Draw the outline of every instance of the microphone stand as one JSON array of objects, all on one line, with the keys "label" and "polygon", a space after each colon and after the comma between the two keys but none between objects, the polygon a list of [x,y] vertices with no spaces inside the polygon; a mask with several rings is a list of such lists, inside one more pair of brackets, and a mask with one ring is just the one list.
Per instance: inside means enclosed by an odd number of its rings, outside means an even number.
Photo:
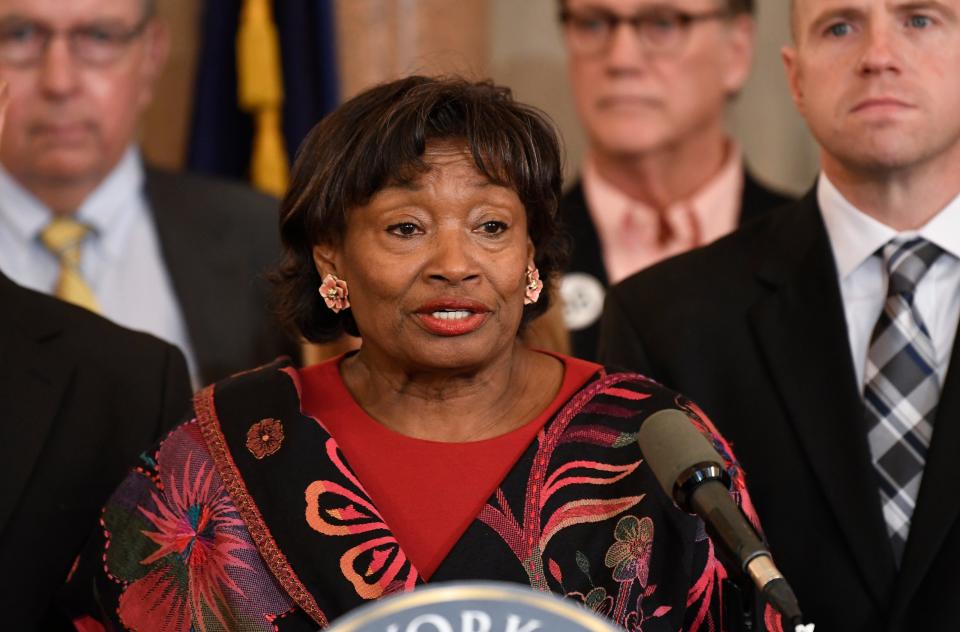
[{"label": "microphone stand", "polygon": [[[742,577],[751,579],[727,585],[745,589],[748,595],[759,589],[761,598],[781,615],[785,631],[813,632],[813,624],[804,625],[798,602],[791,588],[774,564],[771,555],[747,520],[736,521],[728,520],[725,513],[715,510],[729,494],[730,480],[725,470],[716,463],[707,462],[695,465],[678,476],[674,490],[674,497],[679,506],[689,512],[712,519],[704,521],[709,535],[720,544],[721,551],[730,555],[735,563],[726,565],[740,570]],[[737,589],[724,603],[725,610],[736,610],[738,601],[743,624],[740,628],[747,632],[754,629],[754,620],[762,620],[762,607],[747,608],[746,601],[757,602],[756,598],[745,601],[743,591]]]}]

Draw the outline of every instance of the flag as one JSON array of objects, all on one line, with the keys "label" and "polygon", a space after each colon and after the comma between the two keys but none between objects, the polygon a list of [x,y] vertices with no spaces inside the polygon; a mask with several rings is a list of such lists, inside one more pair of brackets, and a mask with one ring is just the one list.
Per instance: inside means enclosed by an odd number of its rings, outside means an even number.
[{"label": "flag", "polygon": [[200,50],[191,133],[187,158],[187,169],[215,175],[247,179],[268,192],[281,194],[286,185],[286,171],[300,143],[312,126],[338,104],[338,79],[336,65],[335,28],[332,0],[207,0],[202,17]]}]

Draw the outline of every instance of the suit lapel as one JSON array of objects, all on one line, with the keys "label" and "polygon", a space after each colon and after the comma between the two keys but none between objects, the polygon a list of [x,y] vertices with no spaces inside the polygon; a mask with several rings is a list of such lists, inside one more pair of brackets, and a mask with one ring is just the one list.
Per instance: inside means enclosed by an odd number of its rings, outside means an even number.
[{"label": "suit lapel", "polygon": [[58,343],[61,327],[46,314],[25,308],[29,293],[0,276],[0,304],[5,306],[0,312],[0,403],[0,416],[4,429],[4,439],[0,444],[0,461],[3,465],[3,480],[0,486],[0,534],[5,527],[26,488],[59,410],[61,401],[74,369],[74,360],[63,353]]},{"label": "suit lapel", "polygon": [[[892,588],[896,570],[881,513],[866,437],[864,416],[849,350],[849,342],[833,256],[815,199],[811,193],[780,226],[780,232],[771,239],[759,260],[758,276],[771,291],[752,307],[749,317],[760,349],[798,439],[863,576],[881,610]],[[802,510],[798,508],[798,520],[802,520]]]},{"label": "suit lapel", "polygon": [[960,469],[956,468],[957,456],[960,452],[960,415],[960,332],[954,343],[947,376],[942,391],[934,426],[934,431],[924,471],[918,503],[912,518],[911,530],[898,581],[896,599],[893,605],[892,616],[894,620],[905,610],[942,546],[950,530],[955,524],[960,513],[960,498],[957,491],[960,487]]},{"label": "suit lapel", "polygon": [[171,278],[187,327],[191,344],[204,382],[214,372],[211,367],[215,359],[222,356],[223,352],[217,349],[218,333],[217,314],[224,312],[213,302],[229,298],[218,285],[217,278],[229,278],[232,274],[230,259],[222,254],[222,232],[206,221],[207,215],[190,193],[181,190],[164,174],[148,169],[145,190],[152,216],[156,226],[165,264]]}]

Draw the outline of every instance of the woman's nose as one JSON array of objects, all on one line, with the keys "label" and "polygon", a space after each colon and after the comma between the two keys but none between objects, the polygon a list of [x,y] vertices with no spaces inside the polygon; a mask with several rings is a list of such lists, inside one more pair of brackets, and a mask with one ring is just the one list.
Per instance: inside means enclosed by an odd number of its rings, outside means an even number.
[{"label": "woman's nose", "polygon": [[437,231],[433,246],[433,252],[426,271],[429,279],[440,280],[453,284],[458,284],[469,280],[478,276],[475,247],[468,233],[461,227],[444,227]]}]

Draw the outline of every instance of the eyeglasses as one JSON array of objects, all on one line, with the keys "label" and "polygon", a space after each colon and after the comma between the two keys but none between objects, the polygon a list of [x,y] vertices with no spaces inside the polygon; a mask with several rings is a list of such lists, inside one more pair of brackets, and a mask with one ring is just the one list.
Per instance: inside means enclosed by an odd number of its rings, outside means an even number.
[{"label": "eyeglasses", "polygon": [[573,53],[586,56],[598,55],[607,51],[620,24],[629,24],[646,50],[656,53],[672,53],[682,46],[692,25],[701,22],[729,18],[732,14],[727,8],[699,13],[692,13],[676,10],[658,8],[626,17],[603,9],[593,9],[581,12],[561,11],[560,18],[566,29],[568,43]]},{"label": "eyeglasses", "polygon": [[17,17],[0,20],[0,63],[21,67],[30,67],[41,63],[52,40],[61,35],[66,36],[70,52],[76,61],[91,66],[106,66],[118,60],[132,42],[143,34],[152,16],[148,14],[132,27],[127,27],[113,23],[93,24],[75,27],[65,31],[57,31],[44,24]]}]

